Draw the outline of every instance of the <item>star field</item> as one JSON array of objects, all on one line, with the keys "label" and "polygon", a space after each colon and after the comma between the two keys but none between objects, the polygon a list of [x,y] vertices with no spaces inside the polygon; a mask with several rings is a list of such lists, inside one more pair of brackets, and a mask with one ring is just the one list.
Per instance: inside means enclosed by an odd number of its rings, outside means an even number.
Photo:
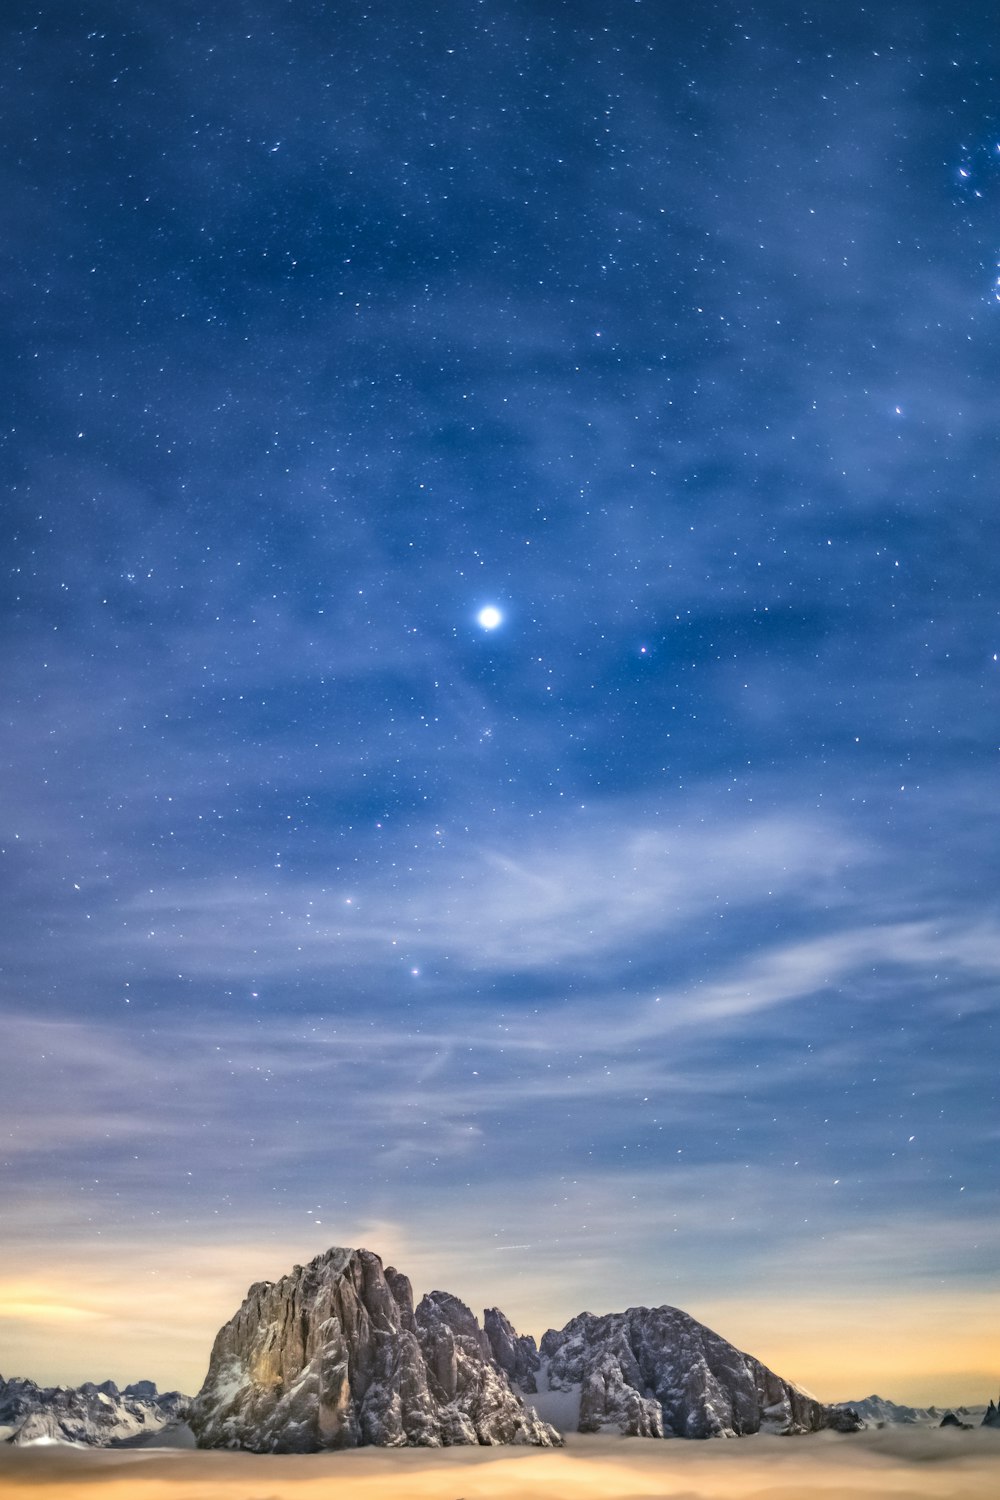
[{"label": "star field", "polygon": [[[7,11],[0,77],[4,131],[3,628],[0,1145],[6,1374],[199,1382],[213,1332],[246,1287],[333,1243],[364,1244],[536,1332],[584,1307],[670,1301],[756,1337],[755,1351],[833,1400],[872,1388],[873,1359],[895,1400],[985,1399],[980,1311],[996,1277],[998,607],[996,357],[1000,254],[1000,44],[987,6],[889,7],[443,0],[415,7],[253,1],[233,8],[108,2]],[[818,1286],[839,1329],[857,1315],[884,1335],[834,1367],[812,1303]],[[111,1288],[128,1262],[143,1329],[128,1357]],[[899,1333],[926,1304],[943,1320],[916,1366]]]}]

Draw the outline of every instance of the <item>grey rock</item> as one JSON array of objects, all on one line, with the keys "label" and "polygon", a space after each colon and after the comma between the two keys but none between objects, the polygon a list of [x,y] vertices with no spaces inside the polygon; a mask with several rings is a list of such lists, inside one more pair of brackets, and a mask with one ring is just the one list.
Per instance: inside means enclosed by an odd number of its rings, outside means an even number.
[{"label": "grey rock", "polygon": [[624,1313],[599,1316],[584,1312],[559,1331],[549,1330],[541,1340],[539,1388],[552,1392],[579,1391],[579,1432],[594,1432],[614,1427],[627,1436],[701,1438],[745,1435],[763,1429],[784,1433],[804,1433],[829,1428],[852,1432],[864,1425],[855,1412],[836,1409],[818,1402],[680,1310],[668,1307],[629,1309]]},{"label": "grey rock", "polygon": [[941,1428],[955,1428],[965,1430],[971,1430],[973,1424],[964,1422],[952,1411],[947,1411],[939,1424]]},{"label": "grey rock", "polygon": [[981,1426],[1000,1429],[1000,1411],[994,1401],[991,1398],[981,1422]]},{"label": "grey rock", "polygon": [[252,1285],[239,1311],[217,1334],[205,1383],[192,1405],[188,1418],[199,1446],[240,1448],[258,1452],[306,1452],[371,1444],[389,1447],[511,1443],[554,1445],[559,1435],[527,1409],[492,1356],[489,1341],[468,1307],[445,1292],[430,1293],[415,1310],[409,1280],[367,1250],[334,1248],[276,1282]]},{"label": "grey rock", "polygon": [[139,1400],[157,1400],[157,1388],[155,1382],[149,1381],[139,1381],[125,1387],[123,1395]]},{"label": "grey rock", "polygon": [[90,1446],[109,1447],[170,1440],[169,1433],[182,1423],[189,1398],[177,1392],[159,1393],[153,1382],[141,1382],[120,1392],[114,1381],[88,1382],[77,1388],[44,1388],[29,1380],[16,1378],[6,1381],[0,1376],[0,1427],[9,1442],[19,1446],[42,1442],[58,1442]]},{"label": "grey rock", "polygon": [[487,1308],[484,1313],[484,1331],[489,1342],[493,1359],[520,1390],[528,1394],[537,1394],[537,1373],[540,1367],[540,1359],[534,1338],[530,1336],[519,1336],[508,1319],[498,1308]]},{"label": "grey rock", "polygon": [[[17,1429],[7,1440],[15,1446],[26,1446],[38,1443],[78,1443],[81,1439],[69,1437],[66,1430],[62,1428],[58,1414],[50,1408],[42,1408],[26,1415]],[[102,1442],[95,1446],[106,1446]]]}]

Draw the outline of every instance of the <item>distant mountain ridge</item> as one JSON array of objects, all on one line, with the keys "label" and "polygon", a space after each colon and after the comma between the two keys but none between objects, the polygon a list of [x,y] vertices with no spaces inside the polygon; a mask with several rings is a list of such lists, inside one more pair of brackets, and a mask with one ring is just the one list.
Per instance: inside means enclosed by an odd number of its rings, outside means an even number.
[{"label": "distant mountain ridge", "polygon": [[981,1419],[978,1424],[986,1427],[1000,1427],[1000,1415],[992,1399],[988,1405],[959,1405],[952,1410],[934,1405],[923,1409],[897,1403],[874,1394],[864,1399],[835,1404],[841,1409],[847,1409],[857,1412],[868,1426],[915,1425],[937,1427],[943,1425],[960,1425],[969,1427],[977,1425],[975,1420],[963,1421],[959,1419]]},{"label": "distant mountain ridge", "polygon": [[840,1409],[850,1409],[857,1412],[868,1425],[935,1425],[940,1421],[941,1411],[934,1407],[918,1408],[894,1402],[875,1394],[865,1398],[836,1404]]},{"label": "distant mountain ridge", "polygon": [[806,1432],[832,1427],[850,1432],[863,1425],[858,1415],[818,1402],[675,1307],[638,1308],[599,1317],[586,1312],[540,1341],[519,1334],[499,1309],[487,1309],[483,1327],[460,1299],[436,1290],[414,1305],[409,1280],[367,1249],[333,1248],[278,1281],[254,1284],[239,1310],[217,1335],[205,1383],[190,1407],[189,1420],[200,1447],[242,1447],[259,1452],[300,1452],[365,1445],[396,1446],[520,1443],[548,1446],[561,1442],[560,1431],[616,1429],[627,1435],[666,1437],[734,1436],[759,1431]]},{"label": "distant mountain ridge", "polygon": [[0,1375],[0,1438],[16,1445],[66,1443],[105,1447],[139,1443],[159,1437],[182,1420],[190,1398],[178,1392],[159,1393],[154,1382],[141,1380],[120,1390],[113,1381],[87,1382],[78,1387],[40,1387],[31,1379],[15,1378],[5,1380]]}]

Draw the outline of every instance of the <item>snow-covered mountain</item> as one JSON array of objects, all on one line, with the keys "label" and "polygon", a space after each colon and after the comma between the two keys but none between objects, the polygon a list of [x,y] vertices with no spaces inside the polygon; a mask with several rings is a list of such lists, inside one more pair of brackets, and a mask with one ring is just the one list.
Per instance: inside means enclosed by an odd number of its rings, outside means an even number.
[{"label": "snow-covered mountain", "polygon": [[836,1403],[839,1408],[852,1410],[858,1413],[867,1425],[873,1426],[886,1425],[938,1425],[941,1418],[941,1411],[935,1408],[918,1408],[900,1404],[874,1394],[860,1400]]},{"label": "snow-covered mountain", "polygon": [[105,1447],[152,1440],[181,1423],[189,1398],[177,1392],[159,1393],[154,1382],[142,1381],[120,1389],[110,1380],[98,1385],[90,1381],[77,1388],[43,1388],[30,1379],[0,1378],[0,1439],[16,1444],[71,1443]]},{"label": "snow-covered mountain", "polygon": [[445,1292],[428,1293],[415,1309],[409,1280],[370,1251],[334,1248],[279,1281],[255,1284],[233,1319],[217,1335],[206,1382],[190,1408],[189,1422],[201,1447],[239,1447],[261,1452],[297,1452],[368,1444],[442,1446],[470,1443],[558,1444],[560,1431],[594,1431],[613,1427],[628,1435],[696,1437],[737,1435],[759,1431],[802,1432],[828,1427],[853,1431],[863,1424],[854,1414],[824,1406],[677,1308],[636,1308],[599,1318],[587,1313],[546,1334],[539,1349],[531,1337],[520,1336],[499,1309],[486,1310],[483,1329],[463,1302]]},{"label": "snow-covered mountain", "polygon": [[812,1432],[827,1428],[850,1431],[862,1426],[856,1414],[825,1406],[679,1309],[666,1306],[656,1308],[636,1307],[613,1315],[580,1314],[562,1329],[546,1332],[533,1362],[534,1340],[519,1340],[521,1366],[529,1369],[530,1386],[515,1372],[514,1381],[529,1391],[540,1413],[563,1430],[590,1432],[614,1429],[628,1436],[700,1438],[744,1435],[763,1430],[782,1433]]},{"label": "snow-covered mountain", "polygon": [[983,1425],[1000,1427],[1000,1414],[992,1401],[988,1405],[980,1404],[958,1406],[953,1410],[935,1405],[925,1408],[919,1408],[897,1403],[874,1394],[865,1398],[837,1404],[838,1408],[856,1411],[868,1426],[906,1425],[941,1426],[943,1418],[951,1417],[956,1420],[946,1424],[968,1426]]}]

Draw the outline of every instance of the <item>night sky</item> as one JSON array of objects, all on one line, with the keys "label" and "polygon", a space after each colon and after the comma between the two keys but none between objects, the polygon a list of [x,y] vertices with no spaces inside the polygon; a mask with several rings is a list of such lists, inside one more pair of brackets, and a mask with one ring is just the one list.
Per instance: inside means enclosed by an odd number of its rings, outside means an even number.
[{"label": "night sky", "polygon": [[500,1305],[525,1331],[640,1302],[680,1305],[823,1396],[985,1400],[999,1372],[986,1337],[998,1299],[998,886],[1000,33],[994,5],[547,0],[265,0],[216,7],[180,0],[6,6],[0,56],[3,558],[0,1369],[49,1381],[145,1377],[196,1389],[215,1333],[247,1288],[334,1244],[367,1244],[429,1287]]}]

